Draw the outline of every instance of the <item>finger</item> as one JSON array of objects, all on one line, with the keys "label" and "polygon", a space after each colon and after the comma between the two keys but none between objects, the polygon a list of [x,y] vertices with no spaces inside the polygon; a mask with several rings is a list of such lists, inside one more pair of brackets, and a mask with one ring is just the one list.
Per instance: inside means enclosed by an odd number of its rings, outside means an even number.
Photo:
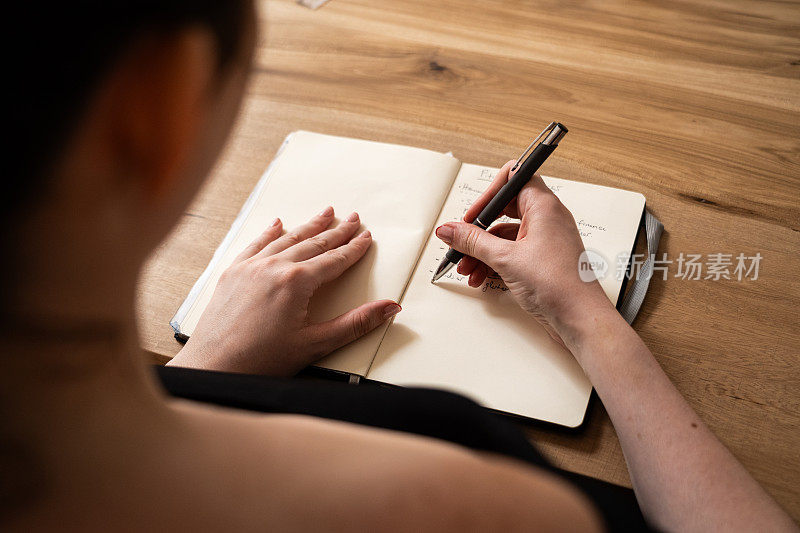
[{"label": "finger", "polygon": [[517,204],[519,200],[516,199],[510,203],[503,211],[503,215],[513,219],[517,219],[521,218],[519,214],[519,210]]},{"label": "finger", "polygon": [[514,241],[517,239],[520,229],[520,223],[498,223],[491,227],[488,232],[501,238],[507,240]]},{"label": "finger", "polygon": [[308,222],[288,232],[282,236],[268,244],[258,255],[269,256],[274,255],[315,235],[327,229],[333,221],[334,217],[334,209],[330,205]]},{"label": "finger", "polygon": [[436,235],[451,247],[465,254],[473,257],[497,270],[497,263],[510,249],[512,245],[509,241],[496,236],[473,225],[463,222],[449,222],[437,228]]},{"label": "finger", "polygon": [[345,244],[321,254],[306,261],[308,275],[320,285],[335,280],[363,257],[372,242],[370,231],[365,231],[360,234]]},{"label": "finger", "polygon": [[[499,223],[489,228],[488,232],[492,234],[505,239],[515,241],[520,229],[520,225],[517,223]],[[462,275],[468,276],[472,274],[481,262],[474,258],[466,255],[459,263],[457,268],[457,272]]]},{"label": "finger", "polygon": [[381,300],[364,304],[331,320],[310,326],[306,330],[312,343],[319,348],[314,351],[321,356],[329,353],[365,335],[401,311],[400,305],[391,300]]},{"label": "finger", "polygon": [[[469,208],[462,219],[467,222],[472,222],[489,202],[507,182],[510,174],[510,170],[516,161],[511,160],[507,162],[499,171],[488,187]],[[484,221],[488,224],[491,221]]]},{"label": "finger", "polygon": [[468,285],[472,287],[478,287],[482,285],[488,274],[489,270],[487,266],[483,263],[479,263],[469,277],[468,281]]},{"label": "finger", "polygon": [[470,256],[466,256],[458,263],[457,270],[458,274],[467,276],[470,275],[480,262],[476,259]]},{"label": "finger", "polygon": [[295,245],[282,252],[282,256],[294,261],[303,261],[319,255],[343,245],[349,241],[360,226],[360,220],[357,213],[352,213],[349,217],[334,228],[326,230]]},{"label": "finger", "polygon": [[282,229],[282,221],[277,217],[272,223],[259,237],[254,240],[238,255],[234,261],[236,263],[243,261],[252,257],[262,250],[265,247],[280,236]]}]

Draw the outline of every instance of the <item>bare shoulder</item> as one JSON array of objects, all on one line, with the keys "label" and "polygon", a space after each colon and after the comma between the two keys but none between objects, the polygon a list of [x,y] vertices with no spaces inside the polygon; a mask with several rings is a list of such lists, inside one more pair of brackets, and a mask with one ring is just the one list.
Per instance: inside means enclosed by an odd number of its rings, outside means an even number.
[{"label": "bare shoulder", "polygon": [[190,427],[197,423],[195,445],[206,457],[206,470],[214,471],[212,464],[225,464],[229,470],[221,480],[240,496],[235,514],[244,529],[268,524],[291,528],[345,528],[395,525],[410,529],[518,529],[563,530],[565,522],[579,530],[599,530],[599,521],[593,508],[574,488],[547,473],[516,462],[470,451],[460,447],[428,438],[308,417],[284,415],[262,415],[223,410],[212,410],[183,406]]}]

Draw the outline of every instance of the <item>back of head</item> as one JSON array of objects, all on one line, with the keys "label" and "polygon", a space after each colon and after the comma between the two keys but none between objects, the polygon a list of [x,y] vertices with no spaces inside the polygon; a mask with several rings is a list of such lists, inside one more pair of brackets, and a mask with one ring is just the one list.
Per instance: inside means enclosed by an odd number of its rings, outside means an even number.
[{"label": "back of head", "polygon": [[[3,261],[0,286],[3,301],[10,297],[6,288],[17,287],[21,267],[14,265],[13,256],[25,216],[53,193],[54,171],[103,82],[115,67],[137,44],[151,37],[167,38],[189,28],[199,27],[209,32],[215,40],[217,66],[221,71],[231,62],[241,47],[242,35],[252,8],[251,0],[76,0],[68,2],[50,0],[42,2],[19,2],[12,13],[5,13],[7,48],[11,53],[6,69],[12,92],[5,100],[12,146],[4,161],[5,175],[0,182],[0,246],[12,251],[10,260]],[[0,312],[9,313],[7,302],[0,301]]]},{"label": "back of head", "polygon": [[11,80],[12,95],[6,100],[14,146],[6,163],[6,176],[0,185],[0,213],[6,214],[22,207],[47,188],[46,176],[56,161],[98,84],[129,47],[148,34],[173,32],[190,25],[200,25],[211,29],[217,40],[218,59],[221,68],[236,52],[248,2],[241,0],[128,0],[124,1],[79,0],[70,2],[22,2],[6,20],[9,27],[6,33],[12,48],[10,68],[6,71]]}]

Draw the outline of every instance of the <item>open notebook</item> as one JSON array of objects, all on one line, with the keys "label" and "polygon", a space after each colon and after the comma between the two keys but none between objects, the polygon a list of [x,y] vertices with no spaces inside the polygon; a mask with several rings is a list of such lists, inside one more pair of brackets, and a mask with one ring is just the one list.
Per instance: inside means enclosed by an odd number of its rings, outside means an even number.
[{"label": "open notebook", "polygon": [[[571,427],[582,423],[592,387],[571,354],[551,339],[538,323],[518,307],[499,280],[488,280],[482,288],[472,289],[454,270],[436,284],[431,284],[432,274],[446,250],[432,232],[442,222],[459,219],[494,176],[498,169],[459,162],[450,155],[417,148],[298,131],[289,135],[245,205],[208,266],[171,322],[179,339],[189,338],[210,298],[219,277],[237,254],[277,216],[288,229],[307,221],[324,206],[333,205],[339,216],[358,211],[364,224],[373,234],[373,245],[364,258],[337,281],[324,287],[313,299],[311,309],[314,321],[326,320],[372,299],[390,298],[400,302],[404,310],[390,323],[319,361],[318,366],[392,384],[438,387],[462,393],[493,409]],[[573,214],[587,248],[597,251],[610,260],[632,250],[646,200],[639,193],[548,177],[544,180]],[[623,282],[611,273],[600,281],[611,302],[617,303]]]}]

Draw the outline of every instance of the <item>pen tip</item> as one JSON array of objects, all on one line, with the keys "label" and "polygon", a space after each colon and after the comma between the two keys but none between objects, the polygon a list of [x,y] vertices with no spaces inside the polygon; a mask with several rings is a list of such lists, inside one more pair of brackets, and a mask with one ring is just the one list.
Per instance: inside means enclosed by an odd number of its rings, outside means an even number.
[{"label": "pen tip", "polygon": [[439,266],[436,271],[432,278],[431,283],[434,283],[444,276],[452,267],[454,264],[448,261],[443,261]]}]

